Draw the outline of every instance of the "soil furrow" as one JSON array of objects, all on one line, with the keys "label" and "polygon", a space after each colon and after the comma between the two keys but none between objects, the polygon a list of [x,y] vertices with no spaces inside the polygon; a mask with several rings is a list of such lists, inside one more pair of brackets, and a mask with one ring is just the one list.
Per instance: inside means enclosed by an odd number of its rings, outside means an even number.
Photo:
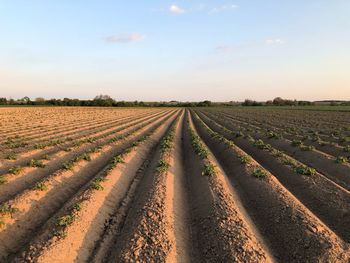
[{"label": "soil furrow", "polygon": [[[101,187],[100,191],[87,189],[78,194],[66,204],[61,213],[62,214],[77,203],[81,204],[81,208],[75,214],[76,220],[65,228],[65,238],[58,238],[52,235],[53,223],[49,221],[39,236],[32,241],[27,251],[23,252],[26,258],[35,258],[39,262],[72,262],[76,260],[79,262],[85,262],[89,258],[90,254],[103,232],[109,221],[114,210],[123,199],[127,191],[128,187],[132,182],[137,170],[145,160],[153,147],[165,131],[170,123],[176,116],[172,115],[166,122],[150,134],[154,134],[148,139],[137,149],[132,148],[123,155],[123,163],[118,163],[115,168],[111,167],[106,175],[104,180],[101,180]],[[100,169],[101,172],[95,174],[98,179],[101,173],[105,173],[106,169]],[[19,258],[14,261],[20,260],[22,259]]]},{"label": "soil furrow", "polygon": [[317,262],[322,261],[333,262],[337,261],[345,263],[349,256],[348,251],[348,246],[313,214],[276,180],[274,176],[267,171],[251,158],[247,165],[242,165],[239,157],[248,155],[229,141],[222,140],[214,134],[210,135],[208,130],[197,121],[195,121],[199,133],[215,155],[230,179],[232,185],[238,192],[242,203],[245,208],[262,235],[267,241],[277,261],[286,262],[297,262],[306,261]]},{"label": "soil furrow", "polygon": [[[79,164],[71,171],[60,173],[49,178],[44,181],[45,189],[42,191],[28,190],[21,195],[8,203],[10,207],[16,207],[18,210],[9,217],[5,218],[7,224],[2,228],[0,233],[2,244],[1,255],[12,253],[22,246],[21,239],[23,243],[30,238],[30,234],[39,227],[61,206],[84,185],[95,177],[105,167],[107,162],[114,156],[121,153],[135,141],[144,136],[147,132],[151,132],[154,127],[174,115],[173,114],[163,118],[151,125],[147,126],[129,138],[117,145],[112,147],[108,147],[98,154],[95,160]],[[6,238],[11,235],[11,239]],[[11,252],[3,252],[9,250]]]},{"label": "soil furrow", "polygon": [[[50,166],[49,165],[45,168],[37,168],[41,170],[39,170],[32,168],[27,168],[27,170],[31,170],[33,171],[26,174],[18,173],[20,174],[8,175],[6,177],[6,183],[0,186],[0,191],[1,195],[0,199],[2,203],[3,202],[10,199],[19,192],[29,187],[33,187],[39,180],[62,169],[63,165],[70,162],[71,159],[100,147],[107,145],[114,144],[114,139],[113,141],[107,138],[105,140],[98,142],[83,148],[78,151],[75,151],[69,154],[67,154],[57,160]],[[133,123],[126,126],[131,126],[130,128],[124,129],[120,128],[119,131],[123,130],[123,133],[118,133],[117,137],[122,139],[123,137],[131,135],[135,130],[135,132],[142,127],[151,123],[157,118],[161,118],[169,114],[165,113],[144,122],[142,120],[133,127]],[[118,142],[119,139],[115,141]]]}]

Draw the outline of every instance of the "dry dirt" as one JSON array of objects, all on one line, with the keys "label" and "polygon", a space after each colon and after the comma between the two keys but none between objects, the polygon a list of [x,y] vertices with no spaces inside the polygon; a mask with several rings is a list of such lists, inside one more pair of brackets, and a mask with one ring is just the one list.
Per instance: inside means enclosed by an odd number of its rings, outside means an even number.
[{"label": "dry dirt", "polygon": [[[348,158],[343,138],[349,135],[345,114],[317,112],[318,123],[309,112],[271,111],[263,113],[240,109],[122,108],[44,107],[22,108],[0,108],[0,262],[350,262],[350,167],[347,162],[339,163],[339,155]],[[329,123],[333,123],[334,130],[330,129]],[[293,145],[300,139],[301,145]]]}]

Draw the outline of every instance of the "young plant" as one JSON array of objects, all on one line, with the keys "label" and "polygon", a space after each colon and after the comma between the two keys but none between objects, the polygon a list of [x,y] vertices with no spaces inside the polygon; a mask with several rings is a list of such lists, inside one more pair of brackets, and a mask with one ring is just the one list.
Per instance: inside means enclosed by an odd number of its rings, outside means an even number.
[{"label": "young plant", "polygon": [[336,163],[343,164],[348,162],[348,159],[346,157],[342,156],[338,156],[335,161]]},{"label": "young plant", "polygon": [[44,154],[46,155],[43,155],[42,159],[46,160],[50,160],[50,156],[48,154]]},{"label": "young plant", "polygon": [[132,143],[132,147],[135,147],[139,145],[141,143],[138,141],[136,141]]},{"label": "young plant", "polygon": [[267,134],[267,137],[270,139],[275,138],[273,139],[277,139],[281,137],[280,134],[277,133],[273,131],[269,131]]},{"label": "young plant", "polygon": [[344,147],[343,150],[345,152],[350,153],[350,145],[348,145]]},{"label": "young plant", "polygon": [[7,181],[8,180],[4,177],[6,176],[0,175],[0,185],[5,184]]},{"label": "young plant", "polygon": [[43,184],[45,183],[40,182],[36,184],[33,189],[35,190],[42,191],[46,191],[48,189],[47,185]]},{"label": "young plant", "polygon": [[172,132],[171,132],[162,140],[161,144],[160,148],[161,146],[161,152],[165,152],[171,148],[173,144],[173,140],[175,136],[175,134],[173,130]]},{"label": "young plant", "polygon": [[101,184],[101,182],[105,181],[106,179],[102,177],[97,177],[99,178],[95,178],[92,182],[90,186],[92,189],[102,191],[100,190],[104,190],[104,188]]},{"label": "young plant", "polygon": [[204,168],[202,172],[202,175],[205,176],[212,176],[216,174],[215,166],[212,164],[208,162],[209,163],[205,163],[204,166]]},{"label": "young plant", "polygon": [[299,165],[301,166],[297,166],[295,169],[296,172],[303,175],[314,175],[316,174],[316,170],[315,169],[304,165]]},{"label": "young plant", "polygon": [[238,156],[238,158],[241,164],[249,164],[251,162],[251,158],[247,155],[241,155],[243,156]]},{"label": "young plant", "polygon": [[305,145],[301,145],[300,148],[302,151],[314,151],[315,149],[315,147],[311,145],[307,146]]},{"label": "young plant", "polygon": [[302,145],[302,141],[301,140],[293,139],[291,143],[291,145],[295,147],[300,146]]},{"label": "young plant", "polygon": [[65,227],[72,224],[74,221],[74,215],[65,215],[67,216],[63,216],[57,219],[56,225],[58,226]]},{"label": "young plant", "polygon": [[112,159],[112,160],[110,164],[109,170],[111,170],[116,167],[118,163],[124,163],[124,160],[122,155],[118,155],[116,156]]},{"label": "young plant", "polygon": [[281,160],[284,165],[293,166],[291,167],[296,167],[298,165],[297,162],[291,159],[287,158],[282,158]]},{"label": "young plant", "polygon": [[78,211],[79,211],[83,208],[82,207],[81,203],[77,203],[73,206],[73,210]]},{"label": "young plant", "polygon": [[16,160],[17,158],[17,156],[13,153],[9,153],[6,157],[7,160]]},{"label": "young plant", "polygon": [[91,161],[91,158],[89,154],[85,153],[80,156],[80,160]]},{"label": "young plant", "polygon": [[12,214],[18,211],[18,209],[11,206],[7,204],[4,204],[0,206],[0,214]]},{"label": "young plant", "polygon": [[267,173],[261,169],[259,168],[258,168],[254,170],[252,174],[254,177],[259,178],[265,178],[267,175]]},{"label": "young plant", "polygon": [[200,137],[198,135],[197,136],[193,130],[190,130],[191,139],[191,143],[193,147],[195,152],[200,158],[205,159],[206,159],[208,155],[208,151],[206,149],[204,145],[201,141]]},{"label": "young plant", "polygon": [[20,173],[23,169],[21,166],[17,166],[10,168],[8,171],[8,173],[16,175]]},{"label": "young plant", "polygon": [[59,230],[54,232],[54,236],[58,237],[59,238],[64,238],[62,239],[66,238],[67,234],[67,232],[63,230]]},{"label": "young plant", "polygon": [[36,149],[43,149],[47,146],[46,145],[42,143],[38,143],[34,145],[33,148]]},{"label": "young plant", "polygon": [[254,145],[260,149],[267,150],[271,151],[272,150],[272,146],[270,144],[266,144],[260,139],[256,140],[255,139]]},{"label": "young plant", "polygon": [[45,167],[45,163],[44,165],[43,162],[39,160],[31,159],[28,163],[27,165],[31,167],[36,167],[43,168]]},{"label": "young plant", "polygon": [[159,161],[156,168],[157,172],[162,173],[164,173],[169,169],[170,165],[169,163],[168,163],[164,160],[159,160]]},{"label": "young plant", "polygon": [[0,230],[5,224],[5,223],[2,217],[0,217]]},{"label": "young plant", "polygon": [[63,168],[63,169],[68,170],[72,170],[73,169],[74,163],[70,161],[67,161],[62,164]]},{"label": "young plant", "polygon": [[276,149],[272,149],[271,152],[273,156],[278,157],[282,157],[283,156],[283,152],[279,150]]}]

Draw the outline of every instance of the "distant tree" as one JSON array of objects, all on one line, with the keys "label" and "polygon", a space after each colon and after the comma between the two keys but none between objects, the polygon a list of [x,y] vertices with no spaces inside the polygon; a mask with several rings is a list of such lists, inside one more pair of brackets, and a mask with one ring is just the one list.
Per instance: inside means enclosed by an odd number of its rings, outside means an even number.
[{"label": "distant tree", "polygon": [[109,95],[101,95],[103,94],[96,96],[93,101],[93,105],[96,106],[112,106],[116,103],[115,102]]},{"label": "distant tree", "polygon": [[45,103],[45,99],[41,97],[39,97],[35,99],[35,104],[38,105],[44,105]]},{"label": "distant tree", "polygon": [[212,104],[212,102],[208,100],[207,100],[200,102],[196,105],[199,107],[210,107]]},{"label": "distant tree", "polygon": [[8,102],[6,98],[2,97],[0,99],[0,104],[2,105],[6,105]]},{"label": "distant tree", "polygon": [[30,104],[31,103],[31,99],[27,96],[23,97],[22,99],[25,103],[26,104]]},{"label": "distant tree", "polygon": [[285,101],[280,97],[277,97],[273,99],[273,105],[277,106],[281,106],[284,105]]},{"label": "distant tree", "polygon": [[264,105],[260,102],[254,101],[255,100],[246,99],[242,104],[242,106],[261,106]]}]

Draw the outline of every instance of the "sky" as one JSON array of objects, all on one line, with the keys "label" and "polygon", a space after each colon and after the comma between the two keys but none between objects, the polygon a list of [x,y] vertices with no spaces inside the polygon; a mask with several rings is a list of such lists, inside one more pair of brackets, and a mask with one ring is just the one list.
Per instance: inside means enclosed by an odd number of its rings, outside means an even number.
[{"label": "sky", "polygon": [[216,101],[241,101],[247,98],[263,101],[279,96],[283,98],[313,100],[335,99],[350,100],[350,0],[244,0],[180,1],[56,0],[0,0],[0,97],[20,98],[25,96],[51,98],[71,98],[90,99],[99,94],[107,94],[118,100],[166,101],[170,100],[193,101],[207,100]]}]

